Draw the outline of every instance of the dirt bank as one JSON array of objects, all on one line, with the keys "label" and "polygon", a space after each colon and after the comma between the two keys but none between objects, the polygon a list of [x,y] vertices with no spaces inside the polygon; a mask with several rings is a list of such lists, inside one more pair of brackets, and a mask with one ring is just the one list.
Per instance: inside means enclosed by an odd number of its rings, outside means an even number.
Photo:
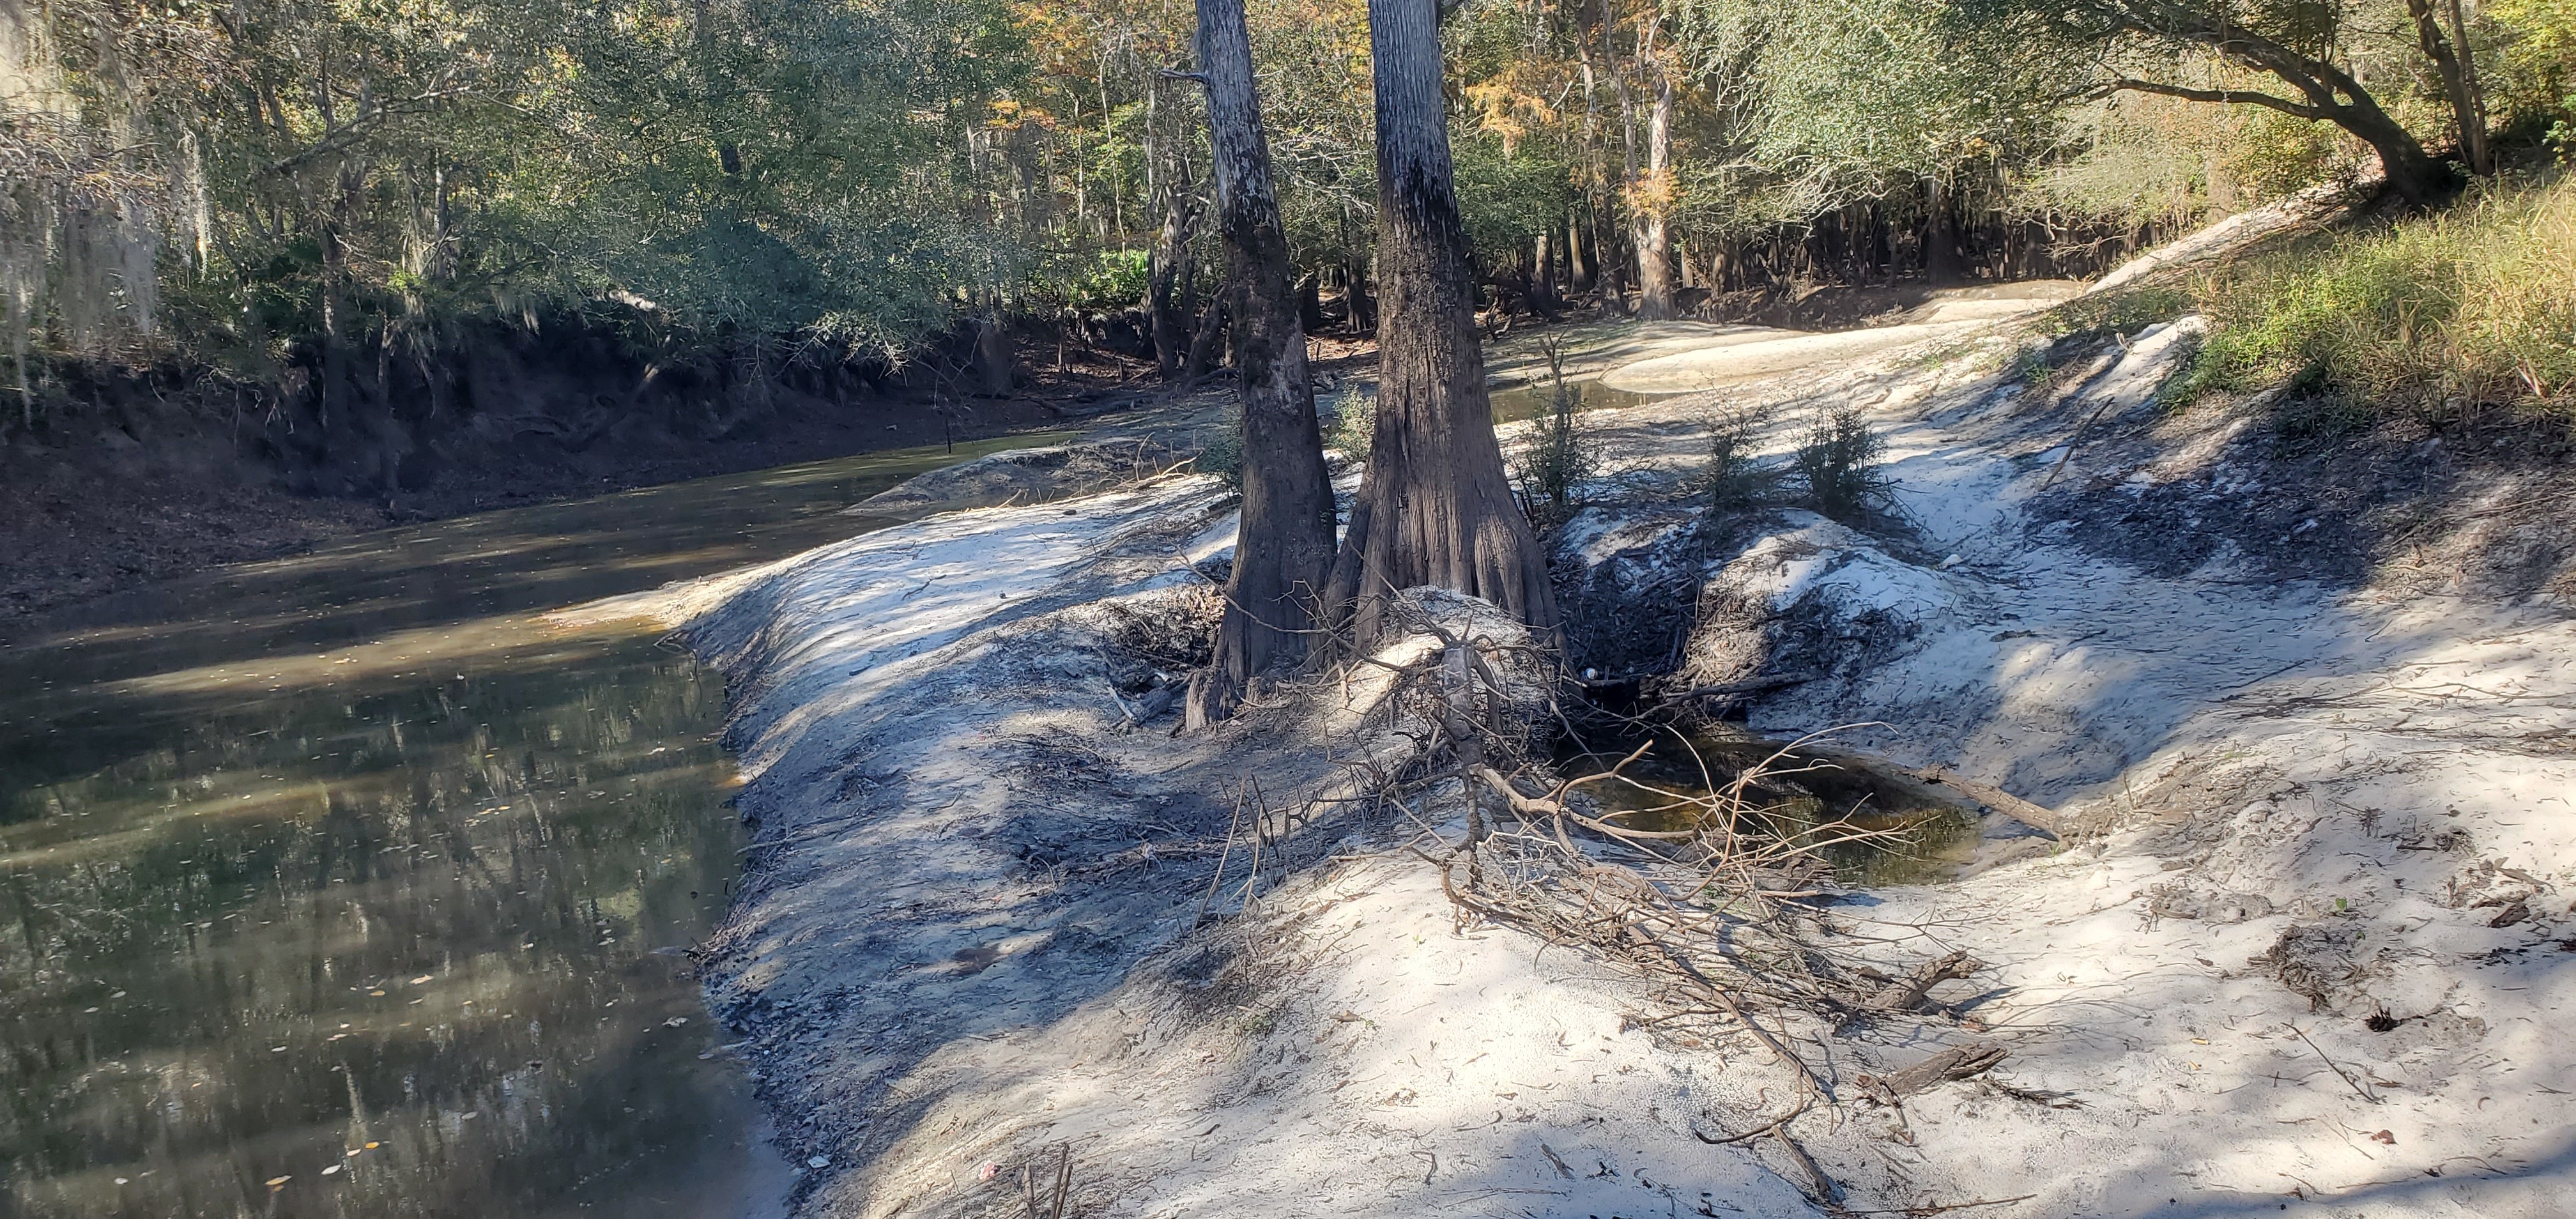
[{"label": "dirt bank", "polygon": [[[397,524],[827,458],[1056,427],[1173,405],[1132,369],[1076,350],[1062,371],[1046,361],[1023,367],[1023,389],[1007,399],[948,394],[933,375],[835,387],[784,376],[754,384],[673,372],[643,379],[617,355],[579,344],[558,352],[533,342],[468,361],[442,407],[388,430],[348,424],[340,441],[305,443],[312,429],[243,397],[251,391],[163,370],[100,372],[80,395],[54,402],[35,430],[0,426],[0,513],[12,522],[0,535],[0,639],[28,619],[204,569],[301,551],[324,541]],[[1324,369],[1370,360],[1369,349],[1340,344]]]}]

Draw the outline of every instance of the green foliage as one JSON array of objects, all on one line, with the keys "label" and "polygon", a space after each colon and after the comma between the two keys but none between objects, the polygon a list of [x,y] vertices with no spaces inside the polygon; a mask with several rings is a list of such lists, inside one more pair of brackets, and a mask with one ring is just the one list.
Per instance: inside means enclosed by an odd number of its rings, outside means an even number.
[{"label": "green foliage", "polygon": [[1326,447],[1338,451],[1347,461],[1365,463],[1372,446],[1375,427],[1375,399],[1359,392],[1356,386],[1346,384],[1336,395],[1324,437]]},{"label": "green foliage", "polygon": [[1239,492],[1243,485],[1245,458],[1245,440],[1240,409],[1228,409],[1213,429],[1202,434],[1201,447],[1193,462],[1193,469],[1217,478],[1228,488]]},{"label": "green foliage", "polygon": [[[572,315],[621,324],[647,347],[771,338],[897,353],[945,322],[958,297],[1011,282],[1018,247],[993,236],[988,207],[958,190],[960,137],[1026,69],[1001,0],[899,0],[860,6],[820,0],[616,0],[576,7],[557,0],[465,0],[433,6],[334,5],[312,0],[253,0],[140,12],[74,0],[31,10],[29,88],[0,99],[0,132],[126,133],[121,153],[65,161],[27,197],[75,213],[97,209],[71,188],[106,171],[128,178],[114,190],[133,245],[160,246],[161,266],[121,268],[128,326],[149,334],[160,322],[203,355],[229,352],[256,373],[323,332],[326,309],[340,338],[429,343],[457,320]],[[89,348],[64,308],[96,259],[82,240],[55,244],[45,292],[12,315],[40,343]],[[168,293],[166,319],[133,293],[156,276]],[[0,235],[38,219],[17,208],[0,217]]]},{"label": "green foliage", "polygon": [[1464,220],[1476,249],[1490,257],[1503,257],[1529,248],[1538,234],[1561,224],[1574,199],[1569,166],[1555,158],[1525,149],[1508,153],[1501,138],[1479,133],[1458,140],[1455,145],[1455,183]]},{"label": "green foliage", "polygon": [[2302,376],[2355,402],[2444,414],[2479,405],[2566,406],[2576,401],[2576,180],[2491,189],[2443,214],[2412,219],[2385,229],[2332,237],[2244,265],[2200,284],[2201,303],[2214,328],[2177,395],[2245,389]]},{"label": "green foliage", "polygon": [[1793,464],[1808,486],[1811,501],[1821,513],[1836,520],[1855,521],[1865,517],[1874,505],[1884,503],[1893,487],[1879,465],[1884,453],[1884,442],[1857,406],[1821,411],[1794,456]]},{"label": "green foliage", "polygon": [[1563,525],[1579,507],[1580,485],[1598,473],[1602,463],[1601,444],[1577,411],[1578,397],[1564,382],[1560,354],[1552,343],[1544,349],[1551,367],[1552,393],[1550,409],[1536,420],[1528,442],[1514,455],[1513,472],[1525,510],[1534,526],[1543,531]]},{"label": "green foliage", "polygon": [[1759,464],[1756,434],[1761,418],[1748,410],[1723,410],[1709,420],[1711,434],[1708,463],[1702,476],[1708,509],[1713,516],[1724,517],[1756,505],[1767,492],[1773,479]]},{"label": "green foliage", "polygon": [[2075,296],[2048,309],[2038,317],[2038,329],[2052,337],[2130,333],[2156,323],[2174,320],[2193,309],[2194,299],[2188,290],[2173,285],[2150,285]]},{"label": "green foliage", "polygon": [[1103,250],[1052,260],[1033,275],[1029,288],[1032,296],[1075,309],[1122,308],[1140,300],[1146,291],[1150,260],[1146,251]]}]

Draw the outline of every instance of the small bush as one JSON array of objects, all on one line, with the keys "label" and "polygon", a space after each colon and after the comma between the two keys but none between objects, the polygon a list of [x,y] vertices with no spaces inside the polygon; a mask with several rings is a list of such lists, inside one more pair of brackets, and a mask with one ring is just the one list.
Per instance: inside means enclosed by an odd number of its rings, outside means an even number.
[{"label": "small bush", "polygon": [[1339,451],[1349,461],[1363,462],[1367,459],[1373,442],[1375,423],[1375,399],[1361,394],[1354,386],[1346,385],[1336,394],[1332,414],[1324,439],[1325,446]]},{"label": "small bush", "polygon": [[1196,470],[1216,477],[1232,490],[1240,491],[1243,484],[1245,453],[1243,427],[1240,411],[1229,409],[1220,423],[1206,435],[1193,465]]},{"label": "small bush", "polygon": [[2546,185],[2490,188],[2445,212],[2283,253],[2202,282],[2199,293],[2213,329],[2180,391],[2241,390],[2304,375],[2314,377],[2322,389],[2377,409],[2409,409],[2444,415],[2479,406],[2564,406],[2576,401],[2576,179]]},{"label": "small bush", "polygon": [[1529,442],[1515,457],[1514,473],[1524,508],[1534,525],[1544,531],[1562,525],[1580,506],[1576,496],[1580,484],[1597,472],[1601,464],[1600,447],[1588,428],[1577,421],[1577,396],[1563,381],[1560,354],[1552,343],[1543,349],[1551,368],[1552,386],[1549,411],[1537,421]]},{"label": "small bush", "polygon": [[1760,419],[1749,411],[1728,410],[1712,419],[1709,463],[1703,476],[1708,508],[1713,515],[1724,516],[1756,504],[1768,488],[1769,476],[1757,465],[1755,431]]},{"label": "small bush", "polygon": [[1892,486],[1878,466],[1885,445],[1858,407],[1846,407],[1821,413],[1794,457],[1795,466],[1807,483],[1813,503],[1827,517],[1848,521],[1865,516],[1874,501],[1884,501]]}]

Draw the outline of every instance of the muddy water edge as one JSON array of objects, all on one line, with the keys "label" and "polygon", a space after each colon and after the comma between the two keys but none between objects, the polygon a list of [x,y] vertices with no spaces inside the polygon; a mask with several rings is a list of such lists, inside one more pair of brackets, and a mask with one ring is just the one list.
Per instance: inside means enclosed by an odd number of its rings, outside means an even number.
[{"label": "muddy water edge", "polygon": [[[1623,779],[1596,780],[1586,788],[1617,823],[1635,829],[1666,832],[1710,828],[1705,800],[1715,792],[1735,796],[1742,807],[1735,830],[1810,848],[1841,884],[1856,887],[1940,883],[2051,849],[2055,835],[1939,784],[1925,781],[1883,760],[1835,748],[1829,740],[1786,742],[1743,733],[1722,725],[1687,734],[1669,731],[1650,738],[1630,737],[1565,745],[1557,761],[1568,776],[1600,775],[1615,768]],[[1620,767],[1628,751],[1644,746],[1645,753]]]},{"label": "muddy water edge", "polygon": [[785,555],[895,522],[840,511],[914,474],[983,453],[1058,439],[1033,435],[793,466],[388,531],[290,559],[230,568],[43,624],[0,655],[0,1087],[0,1217],[24,1216],[729,1216],[775,1210],[789,1172],[763,1144],[748,1081],[720,1047],[683,953],[724,911],[743,835],[724,804],[735,779],[715,739],[725,712],[721,679],[640,625],[563,629],[542,620],[548,610]]}]

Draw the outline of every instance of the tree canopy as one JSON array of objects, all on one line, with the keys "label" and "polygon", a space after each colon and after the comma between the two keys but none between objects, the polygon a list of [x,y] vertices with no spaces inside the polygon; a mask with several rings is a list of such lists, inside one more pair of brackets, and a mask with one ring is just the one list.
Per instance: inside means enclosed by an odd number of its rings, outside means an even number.
[{"label": "tree canopy", "polygon": [[[1144,298],[1150,248],[1170,238],[1170,284],[1186,320],[1216,284],[1202,102],[1156,74],[1191,63],[1189,6],[1141,0],[6,0],[0,3],[0,293],[18,385],[47,358],[180,355],[267,378],[334,345],[432,351],[461,325],[566,316],[619,333],[641,350],[756,349],[780,358],[903,360],[968,312],[1115,312]],[[1621,290],[1658,270],[1707,295],[1809,279],[2079,268],[2081,254],[2378,163],[2410,198],[2494,162],[2486,143],[2565,143],[2576,98],[2576,11],[2564,0],[1936,0],[1463,0],[1441,24],[1460,206],[1482,272]],[[1252,0],[1247,15],[1291,257],[1301,279],[1364,302],[1377,208],[1367,14],[1360,0]]]}]

